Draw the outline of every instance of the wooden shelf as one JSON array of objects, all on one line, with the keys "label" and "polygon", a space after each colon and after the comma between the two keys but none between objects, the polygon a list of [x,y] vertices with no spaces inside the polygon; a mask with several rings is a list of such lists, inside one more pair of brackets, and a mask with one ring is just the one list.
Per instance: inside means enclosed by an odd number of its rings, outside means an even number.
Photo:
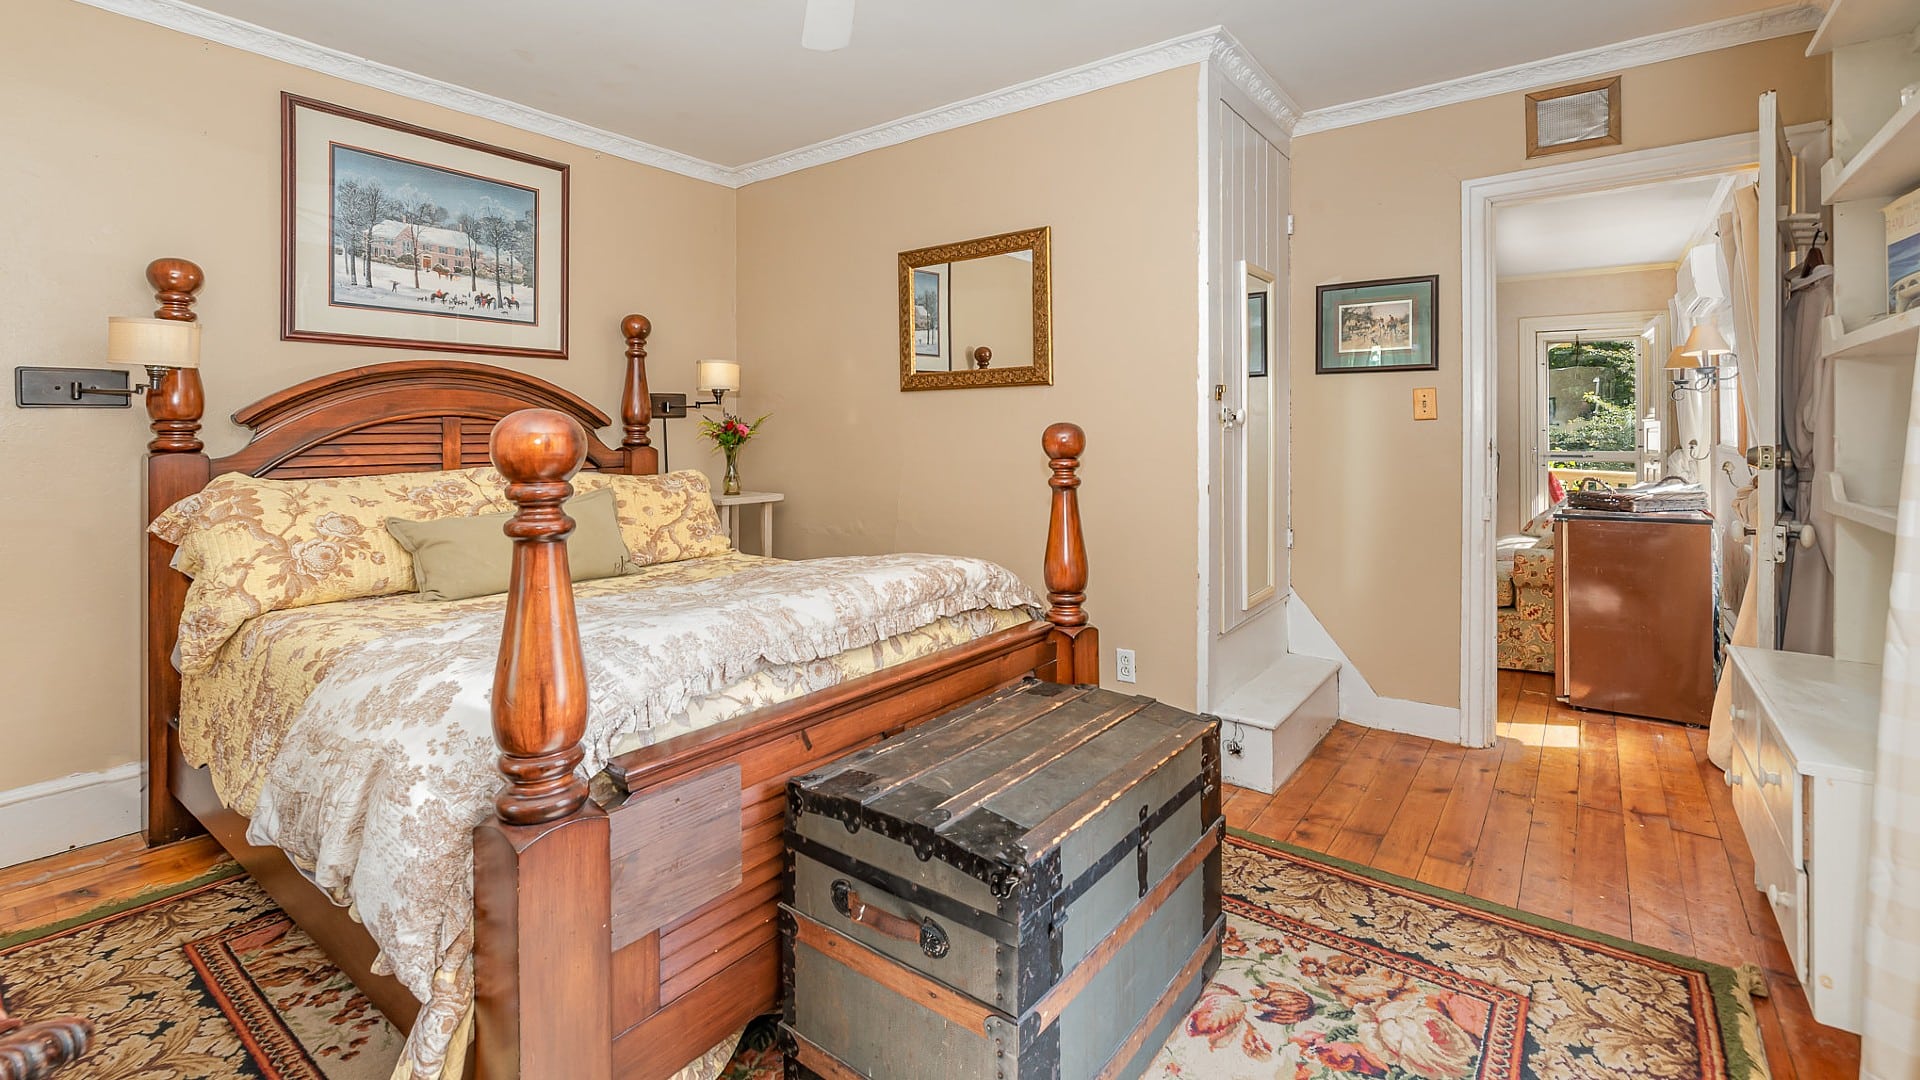
[{"label": "wooden shelf", "polygon": [[1895,534],[1897,525],[1897,512],[1895,507],[1885,507],[1856,502],[1847,498],[1844,481],[1838,473],[1829,473],[1831,485],[1831,497],[1830,510],[1837,517],[1864,525],[1889,534]]},{"label": "wooden shelf", "polygon": [[1825,357],[1839,359],[1901,359],[1912,361],[1920,354],[1920,307],[1895,316],[1889,316],[1869,323],[1851,332],[1841,332],[1842,324],[1837,316],[1827,316],[1827,343],[1824,351]]},{"label": "wooden shelf", "polygon": [[1807,49],[1807,56],[1817,56],[1835,49],[1913,31],[1920,22],[1910,0],[1833,0]]},{"label": "wooden shelf", "polygon": [[1902,196],[1920,186],[1920,98],[1897,111],[1843,168],[1830,160],[1822,170],[1823,200],[1827,203]]}]

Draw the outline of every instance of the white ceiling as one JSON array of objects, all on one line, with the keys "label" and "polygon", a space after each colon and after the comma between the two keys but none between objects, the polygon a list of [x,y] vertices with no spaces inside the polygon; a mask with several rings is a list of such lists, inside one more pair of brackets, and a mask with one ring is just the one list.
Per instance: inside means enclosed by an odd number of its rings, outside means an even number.
[{"label": "white ceiling", "polygon": [[1540,201],[1500,208],[1495,221],[1496,268],[1501,278],[1676,263],[1690,243],[1706,226],[1722,187],[1721,177],[1709,177]]},{"label": "white ceiling", "polygon": [[850,48],[832,53],[809,52],[798,45],[805,0],[462,0],[458,4],[409,0],[194,0],[199,7],[336,50],[471,89],[724,166],[735,167],[1219,24],[1227,27],[1305,110],[1317,109],[1777,7],[1782,0],[1015,0],[860,0]]}]

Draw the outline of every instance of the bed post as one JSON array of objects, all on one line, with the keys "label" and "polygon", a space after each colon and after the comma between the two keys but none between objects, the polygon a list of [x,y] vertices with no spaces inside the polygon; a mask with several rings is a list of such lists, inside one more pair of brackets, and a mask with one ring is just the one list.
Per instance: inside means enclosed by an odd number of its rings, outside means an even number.
[{"label": "bed post", "polygon": [[1054,625],[1051,637],[1054,655],[1053,682],[1096,685],[1099,681],[1099,649],[1097,629],[1090,625],[1083,607],[1089,574],[1077,497],[1079,458],[1085,447],[1085,434],[1078,425],[1062,422],[1048,426],[1041,442],[1051,464],[1052,505],[1045,553],[1044,576],[1050,605],[1044,617]]},{"label": "bed post", "polygon": [[[143,808],[143,831],[150,846],[171,842],[200,831],[200,825],[172,794],[178,748],[170,729],[178,708],[180,681],[171,659],[189,580],[171,568],[172,547],[150,534],[146,538],[145,600],[148,629],[144,679],[148,778]],[[197,368],[172,368],[155,380],[144,397],[153,437],[148,446],[146,489],[147,522],[181,498],[202,490],[210,479],[210,462],[197,435],[204,410],[204,390]],[[198,321],[192,309],[194,294],[205,282],[201,267],[186,259],[164,258],[151,261],[145,273],[158,301],[155,318],[189,322]]]},{"label": "bed post", "polygon": [[621,326],[626,342],[627,367],[622,401],[623,439],[621,444],[626,456],[627,472],[631,474],[654,474],[658,472],[658,451],[653,448],[650,440],[651,404],[646,368],[647,340],[651,331],[650,320],[641,314],[630,314],[623,319]]},{"label": "bed post", "polygon": [[511,413],[492,432],[492,457],[518,510],[504,530],[514,540],[511,580],[491,706],[500,770],[507,781],[495,799],[497,816],[475,828],[476,1048],[479,1080],[611,1080],[610,824],[575,771],[582,759],[588,691],[564,541],[574,524],[561,509],[587,449],[587,433],[574,419],[553,410],[533,409]]}]

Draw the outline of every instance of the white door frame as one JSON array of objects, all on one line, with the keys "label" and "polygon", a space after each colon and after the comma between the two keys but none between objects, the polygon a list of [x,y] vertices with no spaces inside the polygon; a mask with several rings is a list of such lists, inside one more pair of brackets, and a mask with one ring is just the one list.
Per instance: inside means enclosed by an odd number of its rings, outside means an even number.
[{"label": "white door frame", "polygon": [[1495,653],[1494,528],[1496,481],[1494,430],[1498,335],[1494,233],[1495,209],[1501,205],[1754,168],[1760,159],[1757,132],[1541,167],[1462,181],[1461,217],[1463,232],[1462,320],[1463,484],[1461,566],[1461,744],[1487,747],[1495,742],[1496,657]]}]

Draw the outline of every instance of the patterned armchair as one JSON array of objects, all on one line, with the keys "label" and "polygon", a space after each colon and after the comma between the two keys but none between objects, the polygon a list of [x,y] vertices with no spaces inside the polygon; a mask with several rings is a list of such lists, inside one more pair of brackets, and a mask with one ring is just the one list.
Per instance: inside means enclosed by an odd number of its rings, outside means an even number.
[{"label": "patterned armchair", "polygon": [[1510,563],[1503,556],[1497,564],[1497,660],[1499,668],[1535,672],[1553,672],[1555,664],[1555,556],[1551,534],[1530,545],[1514,547]]}]

